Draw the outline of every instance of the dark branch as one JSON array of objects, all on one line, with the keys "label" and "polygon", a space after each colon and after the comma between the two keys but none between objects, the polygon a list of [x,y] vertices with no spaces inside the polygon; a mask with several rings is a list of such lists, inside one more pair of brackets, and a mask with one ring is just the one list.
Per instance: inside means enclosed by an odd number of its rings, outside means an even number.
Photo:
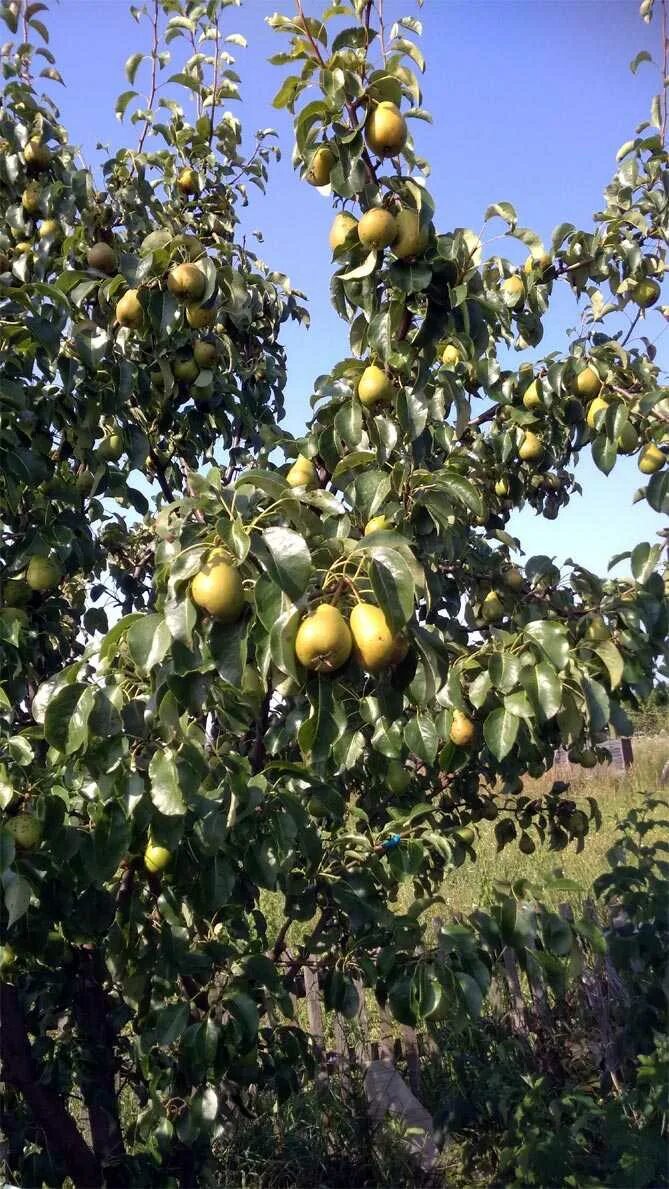
[{"label": "dark branch", "polygon": [[64,1165],[75,1186],[85,1189],[95,1189],[103,1183],[101,1168],[95,1156],[83,1139],[73,1119],[66,1109],[60,1094],[40,1081],[40,1072],[33,1057],[26,1022],[21,1009],[16,987],[5,982],[0,988],[0,1000],[2,1027],[0,1031],[0,1057],[2,1061],[4,1080],[22,1095],[36,1123],[44,1134],[47,1147],[55,1158]]}]

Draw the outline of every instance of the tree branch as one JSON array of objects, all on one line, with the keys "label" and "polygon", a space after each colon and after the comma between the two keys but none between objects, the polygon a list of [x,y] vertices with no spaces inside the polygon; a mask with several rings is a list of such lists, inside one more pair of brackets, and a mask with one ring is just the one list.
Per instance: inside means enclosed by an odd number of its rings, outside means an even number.
[{"label": "tree branch", "polygon": [[2,1061],[4,1080],[22,1095],[36,1123],[44,1133],[47,1148],[65,1167],[74,1184],[82,1189],[96,1189],[104,1183],[98,1160],[83,1139],[76,1124],[64,1105],[61,1095],[40,1081],[40,1072],[33,1057],[27,1026],[20,1005],[16,986],[4,982],[0,987],[0,1011],[2,1022],[0,1033],[0,1057]]},{"label": "tree branch", "polygon": [[[158,33],[158,0],[154,0],[152,23],[153,36],[151,56],[152,56],[152,65],[151,88],[148,100],[147,112],[151,113],[153,109],[157,88]],[[142,152],[148,131],[152,123],[151,119],[147,117],[145,121],[138,145],[137,156]]]}]

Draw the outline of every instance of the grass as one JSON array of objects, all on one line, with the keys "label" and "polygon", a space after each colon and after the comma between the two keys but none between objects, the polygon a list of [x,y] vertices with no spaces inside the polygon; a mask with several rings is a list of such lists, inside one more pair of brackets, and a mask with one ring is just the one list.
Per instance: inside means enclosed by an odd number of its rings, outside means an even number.
[{"label": "grass", "polygon": [[[588,812],[587,797],[596,798],[603,822],[598,830],[592,825],[589,834],[579,844],[574,840],[560,853],[538,845],[533,855],[523,855],[516,844],[509,845],[500,854],[497,850],[493,823],[482,821],[476,826],[477,840],[473,847],[476,857],[449,872],[440,890],[444,903],[433,908],[430,915],[451,918],[455,915],[468,915],[478,906],[485,906],[491,902],[495,882],[512,882],[523,878],[542,885],[558,870],[564,877],[579,883],[581,893],[569,893],[569,899],[578,907],[580,901],[591,895],[594,879],[606,869],[606,854],[616,840],[616,827],[642,793],[658,791],[662,768],[669,758],[669,735],[640,739],[634,743],[634,763],[624,775],[603,767],[582,775],[583,770],[575,769],[568,796]],[[283,921],[283,895],[264,891],[261,895],[261,908],[268,922],[269,937],[276,936]],[[315,924],[315,919],[310,922],[295,923],[288,932],[287,943],[289,949],[297,948]],[[525,780],[524,791],[531,797],[539,796],[549,790],[554,778],[552,774],[539,780]],[[401,884],[397,907],[401,912],[413,901],[410,879]],[[566,898],[564,892],[553,891],[547,886],[541,897],[548,904],[555,905]]]},{"label": "grass", "polygon": [[[587,797],[596,798],[602,817],[601,828],[592,827],[580,846],[574,841],[559,853],[539,846],[533,855],[523,855],[513,843],[498,854],[494,834],[494,823],[482,822],[477,826],[476,859],[451,872],[440,890],[446,902],[437,915],[469,914],[476,906],[489,904],[494,882],[511,882],[523,878],[541,884],[559,869],[565,877],[581,884],[583,899],[592,894],[593,881],[606,869],[606,854],[616,840],[616,826],[642,794],[658,790],[661,771],[669,756],[669,736],[640,740],[635,744],[633,765],[624,775],[607,769],[597,770],[588,777],[582,776],[572,780],[568,796],[580,806],[587,809]],[[550,787],[553,777],[536,781],[526,780],[525,790],[529,796],[538,796]],[[565,892],[552,892],[548,887],[542,898],[553,905],[565,899]],[[569,899],[578,901],[579,894],[570,893]]]}]

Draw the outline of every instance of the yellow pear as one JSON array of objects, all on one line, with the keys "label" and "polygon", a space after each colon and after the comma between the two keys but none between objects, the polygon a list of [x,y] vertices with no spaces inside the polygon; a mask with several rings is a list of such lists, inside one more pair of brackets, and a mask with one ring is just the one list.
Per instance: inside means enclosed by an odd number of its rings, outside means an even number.
[{"label": "yellow pear", "polygon": [[122,454],[124,449],[124,442],[122,434],[117,431],[105,432],[100,444],[95,451],[97,458],[103,461],[112,462],[118,461]]},{"label": "yellow pear", "polygon": [[411,773],[399,760],[395,759],[389,761],[386,773],[386,783],[390,792],[400,794],[406,790],[411,782]]},{"label": "yellow pear", "polygon": [[189,196],[198,194],[199,188],[199,181],[197,172],[193,168],[187,167],[180,171],[176,180],[176,184],[179,191],[183,194]]},{"label": "yellow pear", "polygon": [[449,736],[451,741],[458,747],[469,747],[475,738],[476,730],[474,722],[461,710],[455,709],[454,712]]},{"label": "yellow pear", "polygon": [[26,164],[34,173],[44,171],[48,166],[51,160],[51,153],[47,146],[43,144],[39,137],[32,137],[26,145],[24,152],[24,157]]},{"label": "yellow pear", "polygon": [[543,405],[541,386],[539,379],[534,379],[528,387],[523,395],[522,402],[525,408],[529,410],[537,409]]},{"label": "yellow pear", "polygon": [[522,461],[536,461],[540,459],[544,452],[544,445],[542,439],[537,435],[530,431],[525,431],[519,450],[519,456]]},{"label": "yellow pear", "polygon": [[22,204],[23,208],[27,214],[33,215],[39,213],[41,202],[41,192],[39,187],[34,184],[30,184],[24,190],[22,194]]},{"label": "yellow pear", "polygon": [[523,266],[524,271],[528,274],[536,270],[542,273],[548,270],[552,263],[552,259],[549,253],[545,252],[536,255],[530,254],[526,259]]},{"label": "yellow pear", "polygon": [[601,397],[597,396],[588,407],[586,419],[588,426],[592,429],[597,429],[599,424],[604,417],[605,413],[609,406],[607,401]]},{"label": "yellow pear", "polygon": [[313,461],[302,454],[299,454],[287,473],[286,480],[289,486],[293,488],[302,487],[308,488],[314,486],[316,482],[316,473]]},{"label": "yellow pear", "polygon": [[194,359],[199,368],[209,369],[215,364],[217,357],[217,349],[215,344],[207,341],[199,341],[194,344],[193,351]]},{"label": "yellow pear", "polygon": [[655,474],[663,467],[666,460],[665,454],[653,443],[649,443],[641,450],[638,460],[638,465],[639,469],[643,474],[650,475]]},{"label": "yellow pear", "polygon": [[144,863],[147,870],[154,874],[164,869],[171,862],[172,856],[171,852],[166,848],[156,844],[150,841],[145,848],[144,857]]},{"label": "yellow pear", "polygon": [[515,308],[523,304],[525,295],[524,285],[522,279],[516,275],[512,275],[505,280],[502,285],[502,292],[506,304]]},{"label": "yellow pear", "polygon": [[144,313],[138,295],[138,289],[130,289],[119,301],[116,306],[116,318],[120,325],[132,329],[138,329],[143,325]]},{"label": "yellow pear", "polygon": [[442,362],[445,366],[452,367],[456,366],[461,361],[461,355],[457,346],[450,343],[446,345],[442,354]]},{"label": "yellow pear", "polygon": [[355,658],[364,670],[373,674],[378,673],[396,661],[396,636],[392,631],[384,613],[379,607],[366,603],[360,603],[353,608],[350,617],[350,627],[353,640]]},{"label": "yellow pear", "polygon": [[520,570],[514,566],[508,566],[502,572],[502,582],[511,592],[518,593],[524,588],[524,578]]},{"label": "yellow pear", "polygon": [[306,617],[299,626],[295,642],[295,650],[298,661],[307,669],[318,672],[332,672],[340,668],[349,658],[352,647],[352,639],[351,632],[340,611],[335,607],[328,604],[320,604],[315,611]]},{"label": "yellow pear", "polygon": [[175,360],[173,366],[174,377],[178,382],[187,384],[193,382],[197,377],[199,373],[199,367],[193,355],[188,355]]},{"label": "yellow pear", "polygon": [[193,602],[220,622],[228,624],[236,622],[241,615],[244,605],[244,594],[242,580],[238,569],[227,562],[219,551],[214,551],[193,579],[190,592]]},{"label": "yellow pear", "polygon": [[27,812],[22,812],[10,818],[3,824],[5,829],[13,839],[17,848],[23,850],[30,850],[39,845],[42,837],[42,824],[34,815]]},{"label": "yellow pear", "polygon": [[358,397],[363,405],[370,407],[379,402],[387,402],[392,399],[393,391],[392,382],[382,369],[372,363],[364,369],[359,379],[357,389]]},{"label": "yellow pear", "polygon": [[504,478],[499,478],[495,484],[495,494],[501,498],[508,496],[509,492],[509,486],[508,481]]},{"label": "yellow pear", "polygon": [[602,382],[596,370],[589,364],[577,374],[574,383],[574,391],[580,396],[590,400],[598,396],[602,386]]},{"label": "yellow pear", "polygon": [[104,273],[108,275],[113,275],[116,271],[117,266],[115,253],[112,247],[104,242],[100,241],[93,244],[87,251],[87,261],[88,267]]},{"label": "yellow pear", "polygon": [[364,246],[376,249],[382,249],[393,243],[397,236],[397,225],[395,217],[388,211],[383,208],[375,207],[364,213],[358,223],[358,238]]},{"label": "yellow pear", "polygon": [[172,268],[168,276],[167,284],[170,292],[179,298],[191,302],[197,302],[203,297],[206,287],[206,279],[203,273],[194,263],[183,263]]},{"label": "yellow pear", "polygon": [[54,588],[60,583],[62,576],[61,568],[54,560],[41,556],[32,556],[29,562],[26,573],[26,582],[31,591],[42,592]]},{"label": "yellow pear", "polygon": [[396,156],[405,145],[407,137],[407,124],[396,104],[389,101],[383,101],[370,112],[365,125],[365,138],[368,148],[378,156],[384,158]]},{"label": "yellow pear", "polygon": [[654,305],[659,299],[661,292],[661,286],[657,281],[651,278],[644,278],[635,284],[631,291],[631,295],[634,302],[642,309],[647,309]]},{"label": "yellow pear", "polygon": [[195,302],[189,302],[186,306],[186,319],[189,326],[194,329],[209,329],[215,325],[218,315],[217,309],[213,307],[200,305]]},{"label": "yellow pear", "polygon": [[499,596],[495,590],[491,590],[486,594],[481,607],[481,614],[486,623],[493,623],[498,621],[503,618],[505,613],[503,605]]},{"label": "yellow pear", "polygon": [[307,170],[305,176],[308,183],[316,187],[323,187],[329,183],[331,172],[336,159],[334,154],[328,146],[321,146],[315,153]]},{"label": "yellow pear", "polygon": [[364,535],[367,536],[379,531],[386,531],[392,529],[392,522],[384,515],[379,515],[370,519],[365,526],[364,531]]},{"label": "yellow pear", "polygon": [[41,224],[38,233],[40,240],[50,238],[54,239],[59,238],[62,234],[62,229],[58,221],[54,219],[44,219]]},{"label": "yellow pear", "polygon": [[421,254],[427,245],[429,237],[429,230],[427,226],[421,227],[419,211],[404,206],[399,212],[396,217],[397,236],[392,246],[393,253],[399,259],[413,258]]},{"label": "yellow pear", "polygon": [[329,232],[329,243],[333,252],[341,247],[352,233],[354,228],[358,227],[358,222],[352,214],[345,212],[341,212],[336,215]]}]

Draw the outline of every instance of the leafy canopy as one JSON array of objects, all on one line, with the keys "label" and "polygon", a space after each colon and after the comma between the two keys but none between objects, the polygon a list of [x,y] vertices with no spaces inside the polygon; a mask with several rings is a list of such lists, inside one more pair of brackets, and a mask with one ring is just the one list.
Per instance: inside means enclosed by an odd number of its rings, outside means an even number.
[{"label": "leafy canopy", "polygon": [[[666,243],[666,91],[626,145],[591,230],[561,224],[547,249],[505,201],[485,212],[530,253],[520,269],[466,228],[440,231],[416,140],[422,119],[420,21],[407,17],[389,30],[369,0],[269,20],[286,45],[272,60],[290,69],[273,102],[295,114],[295,166],[334,204],[332,302],[350,328],[350,354],[314,381],[310,424],[297,440],[281,428],[286,361],[279,335],[287,318],[306,319],[301,295],[249,249],[238,225],[249,182],[264,188],[273,151],[271,129],[245,154],[239,122],[225,107],[239,92],[225,2],[156,1],[148,14],[150,50],[131,54],[116,110],[138,139],[102,164],[102,185],[80,162],[35,74],[59,83],[39,5],[9,4],[1,14],[14,41],[3,60],[0,256],[1,709],[5,1003],[51,1097],[47,1113],[16,1050],[6,1056],[6,1077],[27,1106],[18,1126],[27,1142],[40,1126],[48,1138],[27,1149],[23,1176],[35,1184],[64,1174],[97,1185],[103,1166],[120,1165],[137,1184],[163,1183],[165,1167],[187,1185],[230,1110],[253,1082],[287,1095],[313,1056],[295,1004],[302,960],[315,954],[328,1007],[353,1017],[362,984],[406,1023],[448,1012],[455,1027],[480,1008],[496,953],[489,926],[460,927],[433,953],[423,923],[454,866],[476,858],[476,821],[493,818],[499,846],[580,845],[598,808],[578,809],[562,784],[537,797],[522,781],[548,772],[558,744],[588,767],[599,760],[608,730],[628,731],[625,707],[647,697],[666,657],[667,610],[659,544],[640,543],[630,556],[631,579],[603,579],[573,563],[562,574],[549,556],[526,558],[506,526],[513,509],[528,505],[551,520],[579,489],[572,469],[583,451],[608,475],[622,453],[638,456],[643,498],[658,512],[668,511],[667,394],[649,338],[637,331],[660,297]],[[580,328],[557,354],[536,356],[553,288],[562,283],[583,301]],[[79,1134],[63,1102],[78,1079],[91,1120],[92,1149]],[[138,1104],[130,1135],[121,1133],[116,1086],[120,1077]],[[311,612],[326,605],[334,636],[314,636]],[[306,620],[312,650],[295,649]],[[40,823],[31,842],[25,816]]]}]

